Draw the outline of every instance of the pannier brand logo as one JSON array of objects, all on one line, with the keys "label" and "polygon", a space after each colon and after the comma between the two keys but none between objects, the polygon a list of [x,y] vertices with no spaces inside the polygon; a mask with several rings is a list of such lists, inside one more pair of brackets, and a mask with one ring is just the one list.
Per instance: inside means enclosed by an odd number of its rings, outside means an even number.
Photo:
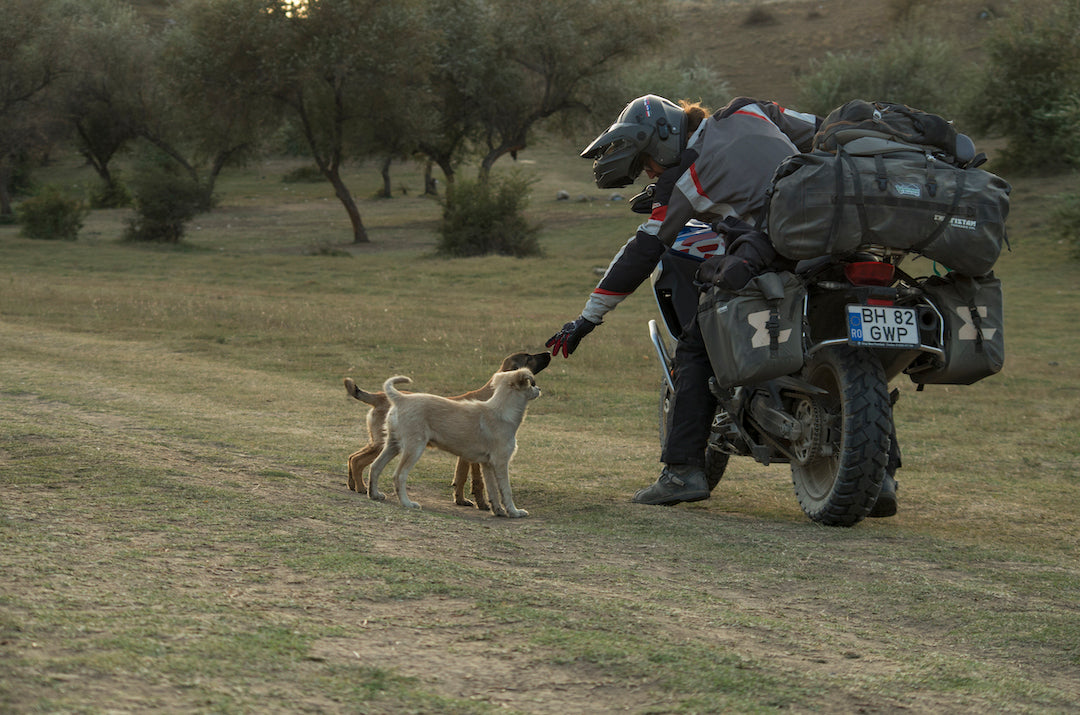
[{"label": "pannier brand logo", "polygon": [[899,196],[910,197],[914,197],[916,198],[921,196],[921,188],[919,184],[905,183],[897,183],[893,185]]},{"label": "pannier brand logo", "polygon": [[[964,324],[957,329],[957,339],[965,341],[975,341],[979,336],[979,329],[976,325],[971,308],[964,306],[956,307],[956,312]],[[995,334],[997,329],[993,327],[986,327],[981,330],[983,340],[992,340]],[[982,320],[988,317],[988,306],[975,306],[975,311]]]},{"label": "pannier brand logo", "polygon": [[[751,339],[751,348],[757,348],[768,347],[771,342],[771,337],[767,325],[770,315],[770,311],[766,310],[748,314],[747,319],[748,323],[751,327],[755,328],[755,332]],[[779,331],[778,339],[778,343],[785,343],[791,338],[792,330],[790,327]]]},{"label": "pannier brand logo", "polygon": [[[950,227],[955,228],[973,231],[977,229],[978,225],[976,219],[969,219],[958,217],[952,217],[949,221]],[[943,221],[946,218],[941,214],[934,214],[934,221],[939,222]]]}]

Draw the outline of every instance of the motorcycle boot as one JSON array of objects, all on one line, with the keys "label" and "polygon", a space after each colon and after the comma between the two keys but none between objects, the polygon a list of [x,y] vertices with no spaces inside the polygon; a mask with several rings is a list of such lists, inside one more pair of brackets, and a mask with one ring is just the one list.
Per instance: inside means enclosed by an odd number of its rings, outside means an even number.
[{"label": "motorcycle boot", "polygon": [[874,518],[890,517],[896,514],[898,505],[897,498],[897,484],[895,479],[892,475],[886,474],[878,497],[868,516]]},{"label": "motorcycle boot", "polygon": [[630,501],[637,503],[655,505],[673,505],[682,502],[692,502],[706,499],[711,495],[704,468],[697,465],[666,465],[657,481],[648,487],[638,491]]},{"label": "motorcycle boot", "polygon": [[[885,474],[877,500],[869,513],[867,517],[878,518],[895,516],[898,507],[897,498],[897,483],[894,476],[902,465],[902,456],[896,433],[895,425],[892,426],[891,438]],[[893,406],[899,398],[899,390],[894,389],[890,396],[890,401]]]}]

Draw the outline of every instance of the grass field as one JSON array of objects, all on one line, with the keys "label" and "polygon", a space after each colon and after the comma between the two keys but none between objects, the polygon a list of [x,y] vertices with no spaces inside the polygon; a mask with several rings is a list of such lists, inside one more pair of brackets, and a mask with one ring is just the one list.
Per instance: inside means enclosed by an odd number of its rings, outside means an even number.
[{"label": "grass field", "polygon": [[[290,163],[269,162],[223,177],[220,208],[195,220],[181,248],[120,244],[124,212],[94,212],[77,243],[31,242],[0,226],[0,712],[698,713],[729,712],[1068,712],[1080,701],[1080,346],[1074,320],[1080,301],[1080,265],[1044,226],[1057,194],[1076,187],[1074,179],[1015,179],[1010,251],[998,262],[1007,297],[1007,362],[1003,373],[971,387],[902,387],[896,413],[904,459],[898,516],[839,530],[815,526],[798,509],[786,469],[735,459],[710,501],[670,508],[632,506],[628,497],[658,474],[656,421],[659,375],[645,329],[654,307],[645,289],[625,302],[568,360],[560,359],[538,377],[545,394],[529,408],[512,471],[516,502],[532,516],[511,521],[450,504],[451,457],[428,453],[409,479],[420,512],[368,500],[345,487],[345,459],[362,441],[364,406],[345,396],[343,376],[375,389],[391,374],[411,375],[416,389],[448,394],[481,385],[509,351],[535,349],[581,309],[596,274],[637,223],[632,213],[589,186],[589,171],[568,146],[528,151],[536,183],[530,212],[542,225],[543,258],[444,259],[433,254],[436,202],[417,196],[421,181],[411,166],[395,170],[409,194],[361,205],[373,244],[350,246],[347,218],[325,185],[281,183]],[[59,161],[44,178],[75,188],[91,179],[74,161]],[[378,176],[362,170],[348,180],[361,198],[375,194]],[[594,200],[555,202],[557,189]]]}]

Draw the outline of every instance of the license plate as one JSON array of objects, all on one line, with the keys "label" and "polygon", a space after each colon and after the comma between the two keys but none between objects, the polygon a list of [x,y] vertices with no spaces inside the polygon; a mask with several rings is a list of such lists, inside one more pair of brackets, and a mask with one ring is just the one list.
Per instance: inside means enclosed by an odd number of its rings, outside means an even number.
[{"label": "license plate", "polygon": [[915,308],[859,305],[848,305],[849,344],[878,347],[918,347],[920,342],[917,326],[917,314]]}]

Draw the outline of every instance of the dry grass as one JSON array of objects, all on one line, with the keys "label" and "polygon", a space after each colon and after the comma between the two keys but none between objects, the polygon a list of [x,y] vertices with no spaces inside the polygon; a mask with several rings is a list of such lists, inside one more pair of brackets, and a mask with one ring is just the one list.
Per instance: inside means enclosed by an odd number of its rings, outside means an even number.
[{"label": "dry grass", "polygon": [[[580,309],[595,275],[637,221],[621,205],[555,203],[555,188],[589,192],[572,150],[552,146],[534,154],[541,180],[532,208],[545,222],[545,258],[446,260],[432,256],[431,204],[414,198],[364,202],[376,246],[341,246],[348,227],[313,186],[284,201],[274,166],[229,178],[220,210],[203,218],[181,251],[117,244],[119,216],[96,213],[83,239],[60,250],[0,227],[0,558],[0,709],[27,712],[118,710],[388,712],[679,712],[758,711],[1065,711],[1080,697],[1073,675],[1080,662],[1080,526],[1077,339],[1069,318],[1078,303],[1078,266],[1039,224],[1062,181],[1018,181],[1011,233],[1014,250],[998,264],[1007,289],[1007,367],[1001,375],[970,388],[903,388],[897,412],[904,454],[900,515],[846,530],[817,528],[798,511],[785,470],[736,460],[712,500],[672,509],[636,508],[627,497],[655,477],[657,372],[644,327],[654,308],[645,292],[630,299],[568,359],[540,375],[544,395],[530,407],[512,472],[516,496],[532,517],[510,522],[449,505],[452,460],[434,455],[422,460],[411,480],[421,513],[370,502],[345,490],[344,459],[359,440],[363,407],[344,395],[342,376],[373,386],[395,372],[413,376],[419,389],[449,393],[482,383],[506,352],[536,347]],[[303,255],[317,241],[351,255]]]}]

